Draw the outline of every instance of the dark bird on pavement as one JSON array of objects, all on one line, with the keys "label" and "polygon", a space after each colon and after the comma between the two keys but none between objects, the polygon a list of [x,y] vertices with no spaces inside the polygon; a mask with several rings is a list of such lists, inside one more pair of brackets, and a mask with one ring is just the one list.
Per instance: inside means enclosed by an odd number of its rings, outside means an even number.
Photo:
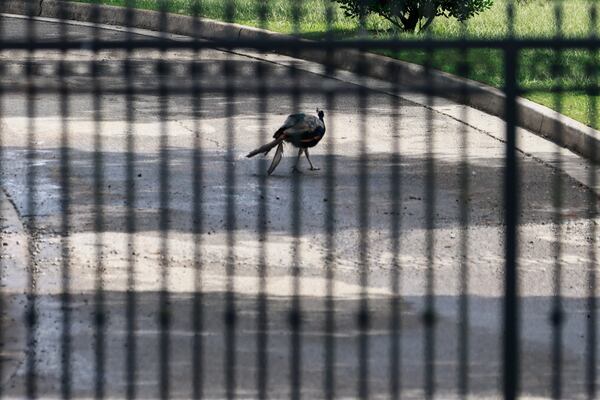
[{"label": "dark bird on pavement", "polygon": [[302,154],[304,153],[310,165],[310,170],[319,170],[314,167],[309,157],[308,149],[315,146],[324,136],[326,129],[324,121],[324,111],[317,109],[317,116],[302,113],[289,115],[282,126],[277,130],[273,136],[274,140],[250,152],[246,157],[250,158],[258,154],[262,153],[266,156],[272,148],[277,147],[273,160],[268,170],[269,175],[273,172],[281,160],[283,152],[283,143],[287,142],[299,149],[297,160],[293,168],[293,172],[300,172],[297,167]]}]

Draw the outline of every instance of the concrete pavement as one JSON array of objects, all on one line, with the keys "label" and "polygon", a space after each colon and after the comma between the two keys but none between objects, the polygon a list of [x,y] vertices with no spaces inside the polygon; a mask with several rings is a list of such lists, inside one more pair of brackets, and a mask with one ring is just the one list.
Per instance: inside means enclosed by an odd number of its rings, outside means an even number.
[{"label": "concrete pavement", "polygon": [[[318,65],[281,56],[203,51],[199,56],[186,51],[132,53],[132,80],[123,78],[125,53],[116,50],[98,53],[101,118],[97,124],[89,65],[95,54],[85,49],[67,54],[68,117],[63,119],[57,91],[40,92],[28,99],[24,77],[25,52],[0,52],[5,71],[0,82],[12,90],[2,95],[2,187],[14,206],[22,232],[27,232],[31,261],[23,265],[3,263],[3,280],[11,285],[4,298],[15,299],[32,290],[27,279],[7,276],[30,266],[39,313],[34,349],[15,351],[20,360],[34,360],[38,395],[45,398],[61,397],[65,371],[73,397],[94,397],[94,389],[103,388],[107,398],[125,397],[129,389],[141,398],[159,397],[165,390],[174,398],[189,398],[199,386],[207,398],[226,398],[227,378],[235,375],[235,392],[242,398],[257,398],[258,355],[256,338],[267,333],[268,391],[273,398],[290,397],[294,364],[300,365],[303,398],[325,397],[327,288],[333,288],[336,321],[334,387],[337,397],[358,398],[360,367],[357,314],[361,292],[369,301],[370,320],[368,383],[373,398],[389,398],[391,295],[396,281],[401,294],[400,373],[397,379],[406,398],[422,398],[424,385],[424,310],[428,266],[426,217],[427,141],[432,136],[435,179],[435,208],[433,262],[436,313],[435,382],[441,399],[458,396],[459,295],[465,282],[469,299],[470,392],[477,398],[499,397],[503,261],[502,180],[504,160],[503,125],[500,120],[448,101],[411,92],[392,97],[393,88],[384,82],[343,73],[327,77]],[[561,177],[561,286],[566,321],[563,332],[563,389],[571,398],[584,397],[589,250],[597,220],[588,219],[590,203],[599,199],[586,180],[592,166],[573,154],[524,131],[519,131],[522,189],[520,238],[523,393],[530,398],[550,397],[552,347],[549,320],[555,277],[554,181]],[[295,154],[290,148],[274,176],[265,179],[266,163],[243,156],[270,136],[289,112],[297,109],[311,111],[318,107],[326,109],[327,136],[310,156],[322,171],[307,171],[299,178],[289,173]],[[460,173],[462,160],[468,161],[468,276],[461,275]],[[36,82],[47,89],[61,86],[56,74],[60,52],[41,51],[33,54]],[[289,325],[294,276],[297,270],[302,312],[301,362],[294,359]],[[224,316],[228,288],[234,291],[237,311],[235,371],[226,370],[227,332]],[[6,397],[22,397],[26,392],[27,362],[1,365],[12,372],[2,383]],[[392,185],[399,185],[401,229],[398,277],[393,267]],[[165,355],[161,353],[162,289],[170,290],[169,375],[164,375]],[[368,153],[368,229],[361,229],[360,180],[362,148]],[[201,95],[197,119],[193,97],[176,91],[193,85],[188,72],[193,59],[201,68],[200,84],[212,87]],[[4,16],[1,37],[23,37],[27,32],[25,19]],[[60,24],[41,19],[34,24],[38,38],[60,37]],[[268,297],[268,329],[258,326],[257,292],[262,287]],[[70,159],[68,216],[65,220],[61,156]],[[202,289],[202,332],[195,335],[193,302],[196,289]],[[194,148],[198,148],[202,167],[201,198],[194,197]],[[82,23],[65,27],[68,37],[90,38],[94,30]],[[400,148],[400,182],[392,182],[393,148]],[[202,234],[194,234],[194,199],[201,201]],[[127,304],[135,300],[135,333],[128,336]],[[261,239],[257,221],[265,201],[268,235]],[[325,226],[330,205],[334,205],[334,235],[329,240]],[[62,363],[63,337],[71,337],[70,364]],[[192,376],[195,353],[203,365],[203,379]],[[124,38],[122,30],[100,29],[106,39]],[[8,334],[22,338],[23,324],[9,324]],[[6,312],[22,315],[25,303],[14,301]],[[167,61],[170,74],[160,74],[155,65],[158,59]],[[65,284],[72,295],[67,309],[60,299]],[[332,199],[326,181],[333,165],[335,182]],[[101,336],[95,331],[98,311],[106,322]],[[271,94],[260,96],[260,70]],[[326,259],[332,259],[334,279],[326,278]],[[168,186],[161,186],[161,167],[168,167]],[[124,95],[128,83],[137,91],[129,103]],[[299,225],[294,225],[294,197],[300,206]],[[239,76],[227,79],[223,66],[233,67]],[[98,308],[97,287],[104,289],[103,308]],[[159,83],[166,85],[169,99],[160,99]],[[98,199],[102,200],[103,221],[96,220]],[[361,272],[368,272],[368,284],[362,292]],[[168,217],[168,232],[160,230],[161,217]],[[259,279],[264,259],[268,279]],[[235,267],[233,278],[228,279],[226,266]],[[300,96],[292,97],[296,78]],[[328,98],[329,89],[345,91]],[[8,241],[10,255],[19,249]],[[102,191],[94,192],[100,175]],[[60,234],[66,222],[70,234]],[[134,119],[128,121],[128,106]]]}]

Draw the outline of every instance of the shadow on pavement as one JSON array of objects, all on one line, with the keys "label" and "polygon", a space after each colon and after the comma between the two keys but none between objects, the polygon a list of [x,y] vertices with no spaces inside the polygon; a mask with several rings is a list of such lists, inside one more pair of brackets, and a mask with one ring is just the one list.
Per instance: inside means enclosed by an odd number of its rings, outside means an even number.
[{"label": "shadow on pavement", "polygon": [[[129,335],[127,320],[127,292],[104,292],[104,313],[103,348],[98,343],[96,296],[92,293],[71,295],[69,333],[71,339],[70,374],[73,398],[92,397],[97,383],[102,383],[106,397],[125,397],[128,382],[126,361],[128,356],[135,358],[135,392],[138,398],[159,398],[160,394],[162,371],[168,371],[168,390],[172,398],[190,398],[196,383],[207,398],[225,397],[225,358],[227,349],[225,315],[225,293],[207,292],[196,298],[200,308],[194,309],[194,293],[175,293],[170,295],[167,312],[170,323],[168,334],[168,367],[161,371],[161,325],[164,315],[160,311],[161,292],[137,292],[134,297],[134,335]],[[334,303],[335,333],[327,332],[325,322],[327,310],[324,298],[306,297],[301,298],[302,315],[300,360],[291,360],[290,297],[268,297],[268,327],[266,331],[258,329],[257,297],[236,294],[235,353],[236,392],[243,397],[256,398],[258,365],[257,338],[266,334],[267,390],[271,397],[281,398],[290,396],[290,366],[297,363],[301,370],[301,391],[304,398],[324,398],[326,338],[331,335],[335,357],[334,372],[336,396],[345,398],[356,397],[360,374],[359,360],[358,300],[336,299]],[[369,303],[370,328],[368,333],[369,373],[369,389],[372,398],[389,398],[391,348],[393,339],[399,344],[399,384],[405,398],[422,398],[424,372],[424,326],[422,316],[410,305],[424,302],[423,297],[408,297],[401,299],[397,340],[391,330],[392,313],[389,298],[370,298]],[[471,320],[468,328],[469,388],[473,395],[486,398],[498,395],[501,370],[499,324],[501,306],[500,299],[470,296]],[[41,295],[37,299],[39,315],[36,345],[37,390],[41,397],[61,397],[61,346],[64,330],[61,297]],[[525,327],[538,326],[539,336],[522,342],[522,394],[534,397],[551,396],[551,344],[547,315],[525,314]],[[586,300],[565,297],[563,304],[567,314],[564,337],[568,345],[563,354],[563,389],[572,398],[583,397],[585,376]],[[436,323],[435,363],[436,392],[445,399],[457,394],[459,325],[458,318],[440,317]],[[24,363],[3,393],[13,396],[22,396],[26,368]],[[549,307],[551,299],[547,297],[525,297],[520,300],[524,310]],[[436,307],[455,307],[459,298],[451,296],[435,296]],[[100,354],[104,359],[104,377],[99,377],[96,363]],[[194,376],[194,357],[202,363],[201,377]],[[194,318],[199,318],[199,324],[194,329]]]}]

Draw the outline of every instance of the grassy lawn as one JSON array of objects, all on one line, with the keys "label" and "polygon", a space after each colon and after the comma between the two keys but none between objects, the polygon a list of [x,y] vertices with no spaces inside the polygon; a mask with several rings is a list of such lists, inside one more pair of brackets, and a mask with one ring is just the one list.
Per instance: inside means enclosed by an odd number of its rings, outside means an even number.
[{"label": "grassy lawn", "polygon": [[[379,38],[388,38],[395,34],[387,21],[376,17],[368,18],[363,29],[356,20],[347,18],[337,4],[327,0],[288,0],[201,0],[199,14],[205,17],[259,27],[285,33],[295,33],[311,39],[321,39],[328,30],[339,38],[349,38],[364,34]],[[520,54],[519,84],[526,90],[525,97],[559,111],[586,124],[600,128],[600,98],[593,104],[591,97],[581,90],[564,93],[560,100],[548,90],[558,85],[584,88],[592,83],[589,66],[593,60],[592,52],[585,50],[570,50],[558,55],[553,50],[527,50]],[[600,12],[600,0],[522,0],[515,4],[514,33],[521,37],[554,37],[558,32],[565,37],[586,37],[592,31],[600,36],[600,22],[592,27],[590,21],[591,7],[598,4]],[[381,53],[404,60],[421,64],[429,61],[434,68],[460,75],[461,63],[467,61],[468,69],[467,77],[501,88],[503,84],[503,57],[500,51],[489,49],[472,49],[465,55],[453,50],[440,50],[427,55],[425,51],[404,51],[392,53],[381,51]],[[500,38],[508,35],[507,3],[511,0],[496,0],[493,7],[463,24],[451,19],[437,18],[427,34],[437,38],[457,38],[465,36],[473,38]],[[129,4],[139,8],[158,9],[165,3],[158,0],[78,0],[121,6]],[[171,0],[166,3],[170,12],[193,15],[194,0]],[[401,34],[398,36],[413,39],[425,36]],[[560,5],[560,22],[556,16],[556,4]],[[592,121],[592,115],[598,115],[598,121]]]}]

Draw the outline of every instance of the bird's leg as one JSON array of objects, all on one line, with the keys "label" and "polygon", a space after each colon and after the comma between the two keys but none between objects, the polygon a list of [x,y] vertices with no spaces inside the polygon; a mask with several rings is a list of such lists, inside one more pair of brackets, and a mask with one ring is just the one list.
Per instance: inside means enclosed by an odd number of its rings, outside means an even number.
[{"label": "bird's leg", "polygon": [[308,149],[305,149],[304,151],[307,159],[310,165],[310,170],[318,170],[321,168],[318,168],[314,167],[309,157],[309,154]]},{"label": "bird's leg", "polygon": [[302,153],[303,153],[304,149],[300,148],[299,150],[297,159],[295,165],[293,166],[292,171],[296,173],[300,173],[302,172],[298,169],[298,165],[300,161]]}]

